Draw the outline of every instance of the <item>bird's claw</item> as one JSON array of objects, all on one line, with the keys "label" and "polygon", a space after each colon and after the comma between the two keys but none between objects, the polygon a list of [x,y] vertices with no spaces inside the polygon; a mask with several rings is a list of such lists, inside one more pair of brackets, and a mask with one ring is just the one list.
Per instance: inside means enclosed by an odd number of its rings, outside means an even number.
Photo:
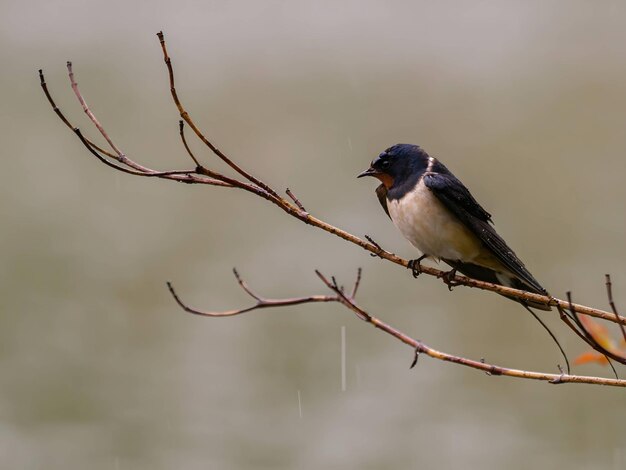
[{"label": "bird's claw", "polygon": [[412,369],[417,365],[419,357],[419,355],[421,352],[420,348],[421,347],[417,346],[414,351],[414,358],[410,366],[410,369]]},{"label": "bird's claw", "polygon": [[426,258],[427,258],[428,255],[423,255],[416,259],[410,260],[409,260],[407,264],[407,268],[411,270],[412,272],[413,277],[416,278],[422,273],[421,265],[421,261]]},{"label": "bird's claw", "polygon": [[452,270],[445,272],[440,276],[443,281],[447,286],[450,292],[451,290],[452,292],[452,288],[462,284],[459,282],[455,281],[456,272],[457,272],[456,268],[453,268]]}]

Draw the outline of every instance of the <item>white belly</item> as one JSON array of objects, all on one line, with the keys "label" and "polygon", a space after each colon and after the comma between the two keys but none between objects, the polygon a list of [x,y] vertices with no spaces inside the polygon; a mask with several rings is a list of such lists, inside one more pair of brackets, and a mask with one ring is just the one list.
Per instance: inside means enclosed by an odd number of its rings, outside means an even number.
[{"label": "white belly", "polygon": [[468,229],[454,217],[427,187],[420,181],[416,188],[399,200],[387,201],[389,213],[393,222],[407,240],[424,254],[437,258],[441,258],[471,262],[480,256],[482,245],[479,239]]}]

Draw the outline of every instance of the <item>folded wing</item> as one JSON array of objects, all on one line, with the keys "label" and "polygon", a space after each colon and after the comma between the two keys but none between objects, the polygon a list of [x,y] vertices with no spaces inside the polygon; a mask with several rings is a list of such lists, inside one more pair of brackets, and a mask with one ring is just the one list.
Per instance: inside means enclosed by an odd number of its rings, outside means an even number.
[{"label": "folded wing", "polygon": [[[424,183],[444,206],[449,210],[470,230],[479,238],[505,268],[513,274],[526,286],[524,290],[542,294],[548,294],[545,290],[526,268],[522,262],[490,224],[491,216],[473,197],[465,186],[452,174],[428,173],[423,176]],[[489,269],[462,263],[455,263],[453,259],[452,262],[447,262],[469,276],[480,279],[486,277],[490,278],[484,280],[490,282],[489,279],[497,279],[494,272],[488,273]]]}]

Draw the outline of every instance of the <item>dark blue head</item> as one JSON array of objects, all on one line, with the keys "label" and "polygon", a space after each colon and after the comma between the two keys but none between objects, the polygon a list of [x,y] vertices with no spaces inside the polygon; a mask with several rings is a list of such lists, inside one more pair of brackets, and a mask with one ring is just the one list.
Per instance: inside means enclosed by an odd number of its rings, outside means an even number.
[{"label": "dark blue head", "polygon": [[396,144],[383,152],[371,162],[370,168],[358,175],[358,177],[369,176],[373,176],[379,179],[387,189],[399,185],[403,184],[410,180],[417,180],[428,168],[430,156],[417,145],[407,144]]}]

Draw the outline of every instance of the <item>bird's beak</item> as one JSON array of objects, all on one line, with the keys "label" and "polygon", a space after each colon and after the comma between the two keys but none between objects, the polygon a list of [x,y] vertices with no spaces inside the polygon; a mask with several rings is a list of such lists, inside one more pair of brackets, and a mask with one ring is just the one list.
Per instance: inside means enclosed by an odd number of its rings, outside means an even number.
[{"label": "bird's beak", "polygon": [[357,178],[360,178],[366,176],[373,176],[375,177],[383,173],[374,168],[371,167],[357,175]]}]

